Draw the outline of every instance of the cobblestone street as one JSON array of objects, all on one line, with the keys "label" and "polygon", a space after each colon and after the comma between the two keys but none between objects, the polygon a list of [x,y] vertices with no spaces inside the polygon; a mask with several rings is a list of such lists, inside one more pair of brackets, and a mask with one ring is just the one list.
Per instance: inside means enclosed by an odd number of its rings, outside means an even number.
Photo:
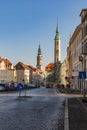
[{"label": "cobblestone street", "polygon": [[[17,96],[14,96],[17,93],[13,93],[13,97],[12,94],[10,94],[4,95],[0,97],[1,98],[0,103],[0,130],[64,130],[64,104],[63,106],[64,101],[64,97],[60,97],[56,96],[59,94],[54,89],[50,89],[40,88],[41,89],[28,90],[30,91],[26,93],[29,93],[36,94],[36,96],[32,96],[29,98],[22,99],[18,99]],[[7,100],[6,97],[6,96],[8,96]],[[37,95],[40,94],[39,96]],[[4,101],[3,99],[4,97]]]}]

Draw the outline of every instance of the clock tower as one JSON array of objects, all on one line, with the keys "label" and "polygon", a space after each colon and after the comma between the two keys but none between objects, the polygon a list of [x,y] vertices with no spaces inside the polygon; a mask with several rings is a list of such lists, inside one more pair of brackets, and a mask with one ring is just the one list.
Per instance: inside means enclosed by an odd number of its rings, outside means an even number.
[{"label": "clock tower", "polygon": [[42,69],[42,55],[40,45],[39,45],[37,58],[37,63],[36,68],[38,69]]}]

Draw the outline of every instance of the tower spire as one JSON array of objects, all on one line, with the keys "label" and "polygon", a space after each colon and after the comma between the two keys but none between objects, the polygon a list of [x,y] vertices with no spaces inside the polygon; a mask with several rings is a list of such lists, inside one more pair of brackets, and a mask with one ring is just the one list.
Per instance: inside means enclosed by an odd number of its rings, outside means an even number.
[{"label": "tower spire", "polygon": [[58,19],[57,17],[57,22],[56,33],[60,32],[58,30]]},{"label": "tower spire", "polygon": [[56,31],[55,40],[60,39],[59,31],[58,26],[58,20],[57,22]]}]

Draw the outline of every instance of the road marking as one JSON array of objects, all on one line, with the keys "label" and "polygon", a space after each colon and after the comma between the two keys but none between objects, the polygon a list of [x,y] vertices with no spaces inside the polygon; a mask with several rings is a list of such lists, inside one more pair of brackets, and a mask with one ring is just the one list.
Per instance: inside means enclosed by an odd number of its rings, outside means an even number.
[{"label": "road marking", "polygon": [[87,107],[83,104],[85,103],[82,103],[80,99],[77,98],[77,99],[86,111],[87,111]]},{"label": "road marking", "polygon": [[66,97],[65,104],[65,113],[64,126],[64,130],[69,130],[69,124],[68,111],[68,99]]}]

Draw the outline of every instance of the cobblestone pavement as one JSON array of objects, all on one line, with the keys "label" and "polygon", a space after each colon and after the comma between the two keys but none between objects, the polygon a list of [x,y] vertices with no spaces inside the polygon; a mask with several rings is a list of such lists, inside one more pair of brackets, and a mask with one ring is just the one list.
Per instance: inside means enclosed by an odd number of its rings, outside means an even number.
[{"label": "cobblestone pavement", "polygon": [[65,93],[65,96],[68,100],[68,107],[67,105],[68,109],[68,118],[69,126],[69,130],[87,130],[87,94],[86,97],[82,102],[82,96],[80,90],[74,90],[66,88],[61,88],[63,89],[59,88],[58,90],[61,94]]},{"label": "cobblestone pavement", "polygon": [[85,108],[84,109],[82,102],[81,104],[79,99],[78,101],[76,98],[72,98],[68,99],[68,105],[69,119],[69,130],[87,130],[87,112]]},{"label": "cobblestone pavement", "polygon": [[[9,97],[7,101],[6,99],[6,95],[5,97],[3,96],[0,97],[0,130],[64,130],[64,105],[63,105],[65,98],[63,97],[59,97],[55,96],[56,95],[57,95],[56,91],[52,89],[38,89],[33,91],[35,91],[35,93],[40,91],[40,95],[42,93],[48,94],[44,96],[35,96],[28,98],[18,99],[17,97],[13,96],[14,97]],[[54,95],[54,96],[49,96],[49,94],[50,94]],[[3,99],[4,97],[4,101]]]}]

